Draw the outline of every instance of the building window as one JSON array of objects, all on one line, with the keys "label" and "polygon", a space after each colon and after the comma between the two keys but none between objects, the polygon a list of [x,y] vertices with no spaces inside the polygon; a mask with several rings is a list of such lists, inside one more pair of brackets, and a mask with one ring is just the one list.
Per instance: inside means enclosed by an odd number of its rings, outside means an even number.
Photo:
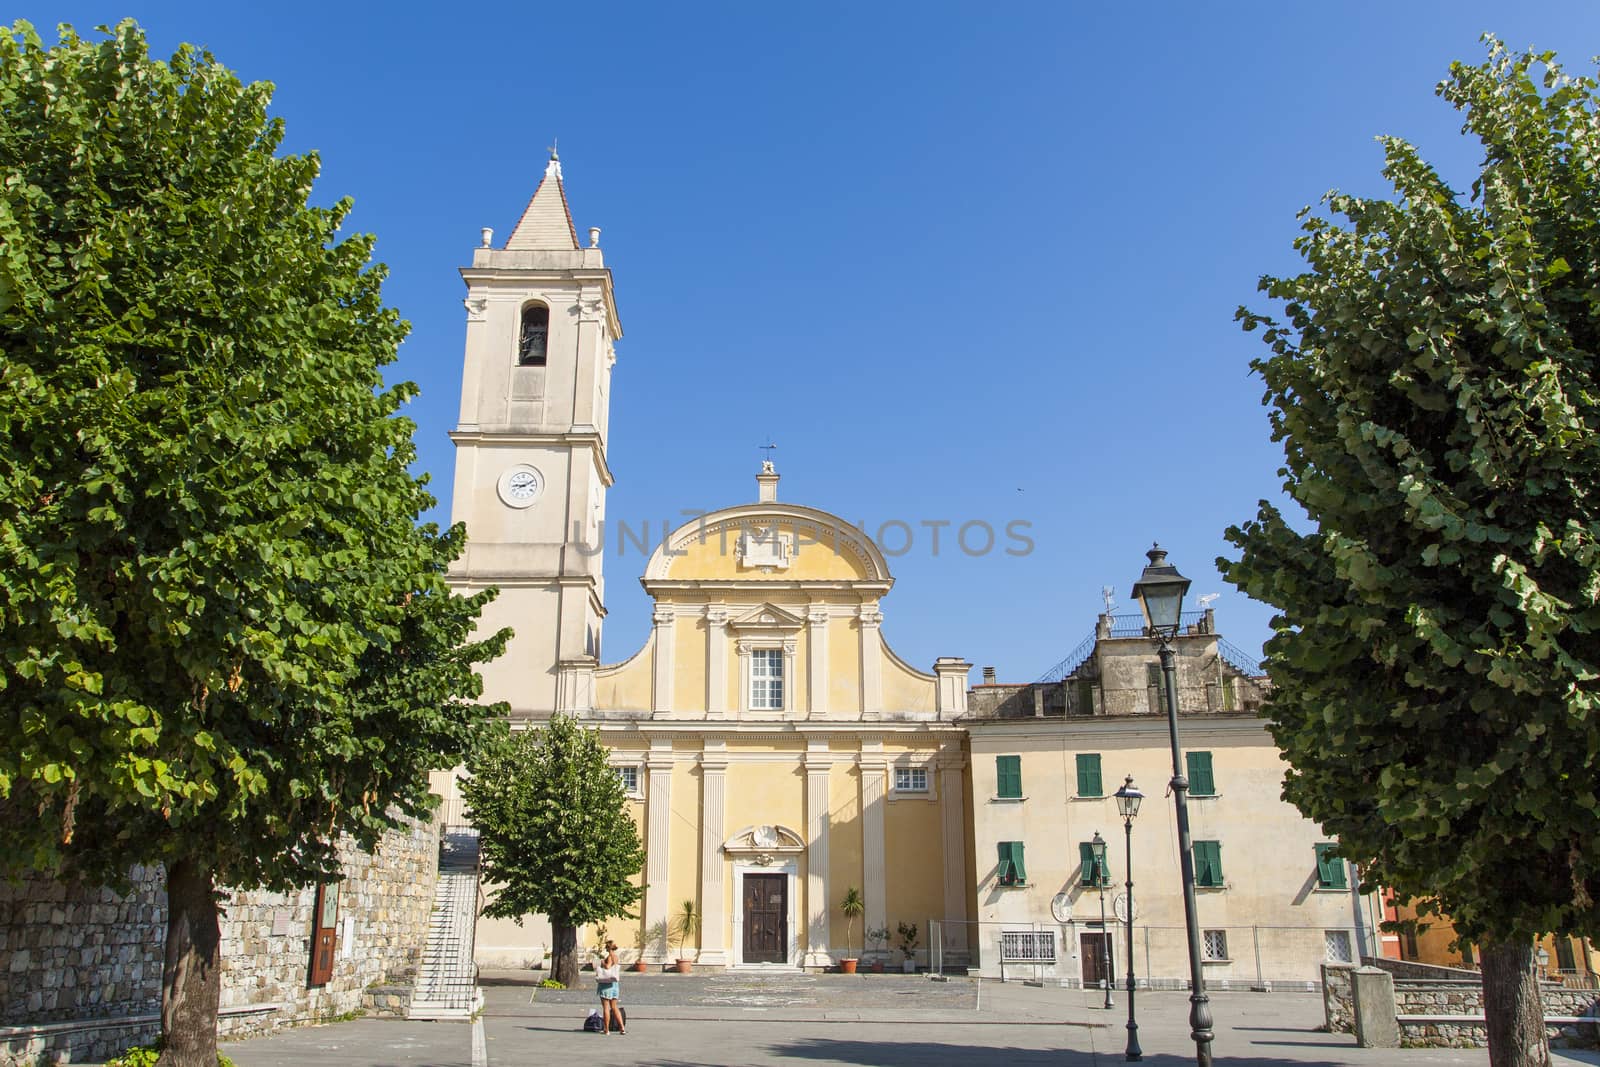
[{"label": "building window", "polygon": [[549,318],[549,309],[542,304],[531,304],[523,309],[518,351],[518,366],[542,366],[546,365]]},{"label": "building window", "polygon": [[894,791],[899,792],[919,792],[924,793],[928,791],[928,774],[926,768],[918,767],[896,767],[894,771]]},{"label": "building window", "polygon": [[1080,884],[1084,886],[1103,887],[1110,885],[1109,874],[1102,863],[1097,863],[1092,842],[1080,842]]},{"label": "building window", "polygon": [[1318,889],[1338,890],[1348,889],[1345,863],[1337,854],[1337,845],[1333,843],[1322,843],[1315,846],[1315,851],[1317,866]]},{"label": "building window", "polygon": [[1558,971],[1576,973],[1577,969],[1575,956],[1572,941],[1565,937],[1554,938]]},{"label": "building window", "polygon": [[1225,930],[1204,930],[1202,934],[1202,958],[1207,961],[1228,961],[1227,936]]},{"label": "building window", "polygon": [[1164,674],[1160,664],[1147,664],[1147,684],[1152,691],[1152,707],[1155,712],[1165,714],[1167,709],[1166,692]]},{"label": "building window", "polygon": [[1325,934],[1325,955],[1328,962],[1353,963],[1353,958],[1350,934],[1348,930],[1327,930]]},{"label": "building window", "polygon": [[1097,753],[1088,754],[1081,753],[1076,755],[1077,793],[1078,797],[1103,797],[1101,768],[1101,756]]},{"label": "building window", "polygon": [[751,674],[751,688],[750,707],[754,710],[781,710],[784,705],[784,654],[782,649],[756,649],[751,652],[750,668]]},{"label": "building window", "polygon": [[1024,860],[1024,846],[1022,842],[1004,841],[998,843],[998,852],[997,883],[1002,886],[1022,886],[1026,884],[1026,874]]},{"label": "building window", "polygon": [[1076,690],[1076,713],[1080,715],[1093,715],[1095,707],[1094,686],[1092,678],[1080,678],[1077,683]]},{"label": "building window", "polygon": [[1056,962],[1055,931],[1003,931],[1001,935],[1001,959],[1006,962],[1023,962],[1052,964]]},{"label": "building window", "polygon": [[1020,768],[1020,755],[1002,755],[996,757],[996,769],[997,779],[996,796],[1003,799],[1021,799],[1023,795]]},{"label": "building window", "polygon": [[1220,860],[1220,842],[1213,840],[1206,841],[1194,841],[1192,847],[1196,886],[1216,888],[1224,885],[1222,866]]},{"label": "building window", "polygon": [[1216,792],[1212,761],[1212,753],[1208,751],[1189,751],[1185,756],[1190,796],[1215,796]]},{"label": "building window", "polygon": [[637,795],[639,791],[639,768],[635,766],[619,766],[614,768],[623,787],[625,792],[631,795]]},{"label": "building window", "polygon": [[1401,931],[1401,936],[1403,948],[1402,953],[1402,959],[1409,961],[1418,961],[1420,957],[1418,949],[1417,933],[1414,926],[1408,926]]}]

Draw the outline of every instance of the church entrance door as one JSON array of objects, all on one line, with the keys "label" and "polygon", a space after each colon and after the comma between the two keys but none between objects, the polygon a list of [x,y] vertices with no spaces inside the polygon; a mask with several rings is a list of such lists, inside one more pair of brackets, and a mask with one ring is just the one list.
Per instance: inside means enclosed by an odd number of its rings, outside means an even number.
[{"label": "church entrance door", "polygon": [[742,958],[745,963],[787,963],[788,929],[787,875],[781,874],[745,874],[743,878],[743,923],[744,939]]}]

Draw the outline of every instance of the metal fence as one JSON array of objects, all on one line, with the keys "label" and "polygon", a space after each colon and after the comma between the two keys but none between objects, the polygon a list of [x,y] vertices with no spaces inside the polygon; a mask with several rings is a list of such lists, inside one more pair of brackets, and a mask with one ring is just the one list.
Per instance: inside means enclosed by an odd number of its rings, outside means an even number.
[{"label": "metal fence", "polygon": [[[931,973],[963,972],[993,978],[1038,981],[1070,987],[1101,987],[1108,971],[1116,988],[1125,988],[1128,970],[1126,926],[1109,916],[1106,923],[1078,920],[1060,924],[929,920],[928,962]],[[1355,962],[1360,951],[1359,932],[1353,927],[1250,926],[1206,926],[1202,932],[1202,967],[1208,988],[1307,991],[1317,989],[1323,962]],[[1134,923],[1133,968],[1138,989],[1187,989],[1190,985],[1187,932],[1184,926],[1150,926]]]}]

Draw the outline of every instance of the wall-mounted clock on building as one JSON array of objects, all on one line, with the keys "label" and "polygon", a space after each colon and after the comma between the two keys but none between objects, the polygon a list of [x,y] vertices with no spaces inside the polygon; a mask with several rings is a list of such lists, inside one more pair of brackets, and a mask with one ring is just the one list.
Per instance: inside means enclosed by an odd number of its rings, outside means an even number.
[{"label": "wall-mounted clock on building", "polygon": [[497,492],[503,503],[512,508],[525,508],[531,506],[541,494],[544,486],[543,477],[537,469],[528,464],[516,464],[506,469],[502,474],[497,484]]}]

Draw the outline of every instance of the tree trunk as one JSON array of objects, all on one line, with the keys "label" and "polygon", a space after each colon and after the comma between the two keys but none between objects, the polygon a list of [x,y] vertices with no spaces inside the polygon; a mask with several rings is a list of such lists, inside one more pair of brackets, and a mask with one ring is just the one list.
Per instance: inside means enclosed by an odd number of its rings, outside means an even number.
[{"label": "tree trunk", "polygon": [[576,987],[578,981],[579,965],[576,948],[576,926],[558,924],[552,919],[553,940],[551,977],[568,988]]},{"label": "tree trunk", "polygon": [[161,1025],[164,1045],[157,1067],[217,1067],[216,1031],[220,991],[220,940],[217,901],[214,897],[211,872],[187,858],[170,865],[167,872],[168,922],[162,978]]},{"label": "tree trunk", "polygon": [[1491,1067],[1549,1067],[1551,1062],[1543,1020],[1543,1011],[1533,970],[1533,946],[1530,940],[1515,940],[1508,942],[1485,941],[1481,946],[1484,1001]]}]

